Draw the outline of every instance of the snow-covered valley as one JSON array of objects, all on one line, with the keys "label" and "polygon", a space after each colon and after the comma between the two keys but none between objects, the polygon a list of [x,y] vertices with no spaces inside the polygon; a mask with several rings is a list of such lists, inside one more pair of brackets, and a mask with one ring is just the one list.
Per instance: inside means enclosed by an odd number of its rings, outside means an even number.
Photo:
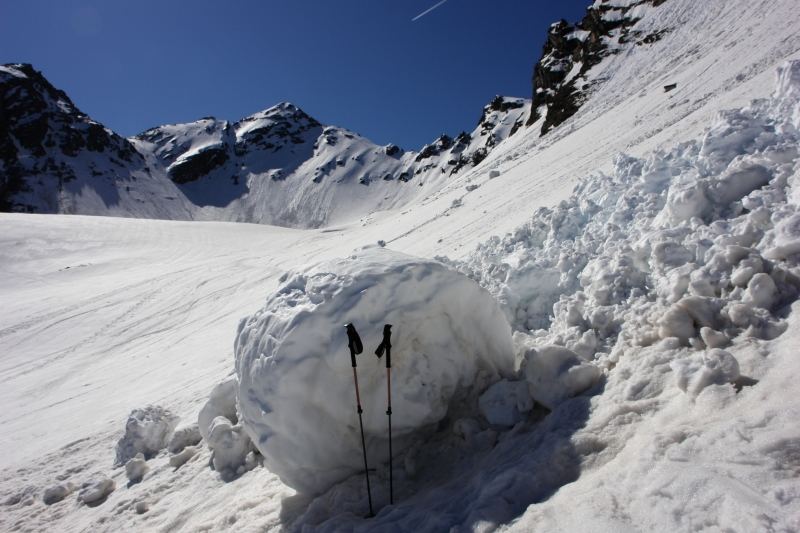
[{"label": "snow-covered valley", "polygon": [[[659,40],[609,56],[586,75],[600,81],[574,116],[542,137],[539,122],[499,143],[480,163],[393,205],[344,206],[360,215],[310,230],[214,221],[175,221],[68,215],[0,214],[0,369],[3,412],[0,416],[0,529],[12,531],[283,531],[636,531],[655,530],[800,531],[800,408],[796,407],[800,318],[800,17],[794,1],[668,0],[657,7],[636,4],[641,35],[663,34]],[[468,369],[458,370],[475,382],[461,409],[452,409],[436,428],[421,428],[394,457],[395,505],[388,505],[388,472],[379,432],[385,406],[365,403],[376,516],[366,520],[367,498],[361,474],[322,484],[331,488],[300,495],[263,465],[253,451],[226,477],[212,457],[208,437],[179,451],[157,450],[137,477],[114,463],[130,412],[154,404],[174,413],[178,429],[196,422],[214,386],[258,363],[261,339],[280,338],[282,324],[253,327],[254,340],[242,337],[241,318],[258,325],[260,313],[292,317],[321,304],[315,291],[346,289],[364,273],[330,266],[365,245],[378,254],[384,248],[443,263],[492,296],[508,323],[514,368],[494,394]],[[314,459],[319,471],[360,451],[356,441],[301,442],[315,426],[355,416],[352,398],[331,406],[340,393],[332,388],[285,406],[299,422],[274,421],[239,396],[251,439],[286,482],[296,486],[292,456],[340,444],[348,449]],[[366,356],[372,359],[377,323],[399,320],[373,300],[362,304]],[[341,323],[330,323],[337,352],[313,355],[335,372],[351,372]],[[289,450],[258,446],[255,427],[261,422],[271,431],[298,434]],[[425,306],[381,279],[369,283],[412,315]],[[396,332],[398,375],[411,399],[420,385],[404,375],[402,328]],[[469,314],[468,304],[434,292],[430,305]],[[359,366],[367,397],[384,374]],[[332,303],[322,316],[357,320]],[[259,400],[280,401],[281,393],[266,388]],[[430,380],[453,378],[432,365]],[[322,273],[338,281],[300,283]],[[524,383],[531,396],[523,402],[514,383]],[[403,429],[402,402],[397,402],[396,427]],[[419,330],[437,327],[415,318]],[[495,326],[480,333],[500,336]]]}]

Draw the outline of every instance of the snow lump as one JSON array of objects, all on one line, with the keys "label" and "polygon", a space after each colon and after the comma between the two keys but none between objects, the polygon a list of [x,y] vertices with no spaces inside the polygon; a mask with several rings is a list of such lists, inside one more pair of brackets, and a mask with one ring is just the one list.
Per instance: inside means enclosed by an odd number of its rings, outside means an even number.
[{"label": "snow lump", "polygon": [[446,416],[450,402],[466,392],[477,381],[484,384],[512,374],[514,361],[510,326],[490,294],[468,278],[436,261],[411,257],[373,246],[346,257],[285,274],[279,287],[261,310],[241,322],[235,345],[238,401],[242,425],[264,458],[266,466],[290,486],[303,493],[319,493],[338,481],[363,470],[353,376],[344,325],[353,322],[363,341],[365,352],[358,357],[358,377],[369,458],[387,457],[386,366],[372,354],[381,341],[383,324],[392,324],[392,374],[393,442],[395,453],[409,445],[416,431],[433,425]]}]

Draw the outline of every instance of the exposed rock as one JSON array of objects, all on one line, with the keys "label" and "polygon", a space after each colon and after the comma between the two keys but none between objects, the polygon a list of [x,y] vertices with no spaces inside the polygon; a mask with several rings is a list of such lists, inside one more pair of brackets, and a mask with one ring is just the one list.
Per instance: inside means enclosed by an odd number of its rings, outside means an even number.
[{"label": "exposed rock", "polygon": [[585,75],[606,56],[622,52],[624,44],[641,45],[650,44],[660,39],[664,32],[644,35],[634,28],[639,19],[629,13],[636,7],[643,4],[661,5],[667,0],[631,0],[626,3],[608,0],[601,0],[587,9],[587,13],[581,21],[573,25],[563,19],[551,25],[541,58],[534,68],[533,81],[533,101],[526,125],[531,125],[544,117],[541,129],[542,136],[575,114],[587,98],[593,87]]}]

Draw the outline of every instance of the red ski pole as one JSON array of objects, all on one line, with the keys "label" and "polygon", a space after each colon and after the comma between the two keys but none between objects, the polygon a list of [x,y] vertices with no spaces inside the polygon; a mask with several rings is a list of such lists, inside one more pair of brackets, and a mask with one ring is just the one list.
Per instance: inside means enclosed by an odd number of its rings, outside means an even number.
[{"label": "red ski pole", "polygon": [[371,495],[371,491],[368,470],[367,458],[362,415],[363,410],[361,405],[358,384],[356,368],[356,354],[362,353],[363,347],[361,340],[352,323],[345,325],[348,337],[348,345],[350,352],[354,379],[357,408],[361,433],[362,448],[364,463],[369,505],[369,517],[374,516]]}]

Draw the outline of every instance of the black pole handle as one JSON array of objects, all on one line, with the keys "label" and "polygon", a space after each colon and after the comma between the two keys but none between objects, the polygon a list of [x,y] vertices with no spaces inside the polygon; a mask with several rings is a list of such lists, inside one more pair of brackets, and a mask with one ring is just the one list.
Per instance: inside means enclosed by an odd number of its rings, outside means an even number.
[{"label": "black pole handle", "polygon": [[383,331],[383,339],[381,343],[375,351],[375,355],[379,358],[381,358],[385,351],[386,357],[386,368],[391,368],[391,324],[385,324]]},{"label": "black pole handle", "polygon": [[351,322],[345,325],[348,338],[348,347],[350,351],[352,367],[356,368],[356,354],[359,354],[363,352],[363,345],[359,335]]}]

